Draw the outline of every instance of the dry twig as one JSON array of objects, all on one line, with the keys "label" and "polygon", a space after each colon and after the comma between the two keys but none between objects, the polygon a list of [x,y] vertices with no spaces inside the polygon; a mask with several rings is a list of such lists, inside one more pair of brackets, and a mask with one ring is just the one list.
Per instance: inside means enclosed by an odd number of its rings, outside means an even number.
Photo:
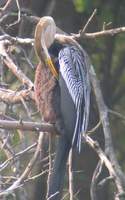
[{"label": "dry twig", "polygon": [[11,156],[5,161],[1,164],[0,165],[0,171],[4,170],[11,162],[12,160],[17,158],[18,157],[22,156],[23,155],[27,152],[33,148],[38,144],[36,143],[35,143],[31,145],[18,153],[14,154],[12,155],[14,156]]},{"label": "dry twig", "polygon": [[91,66],[90,69],[90,77],[91,81],[94,91],[96,99],[96,100],[98,107],[100,118],[101,120],[104,133],[105,141],[105,152],[107,156],[108,154],[111,164],[112,162],[113,169],[115,172],[115,178],[116,186],[118,190],[118,194],[123,192],[125,187],[125,176],[122,171],[117,160],[113,146],[111,132],[109,122],[108,114],[108,110],[104,102],[100,87],[100,86],[95,73],[94,70],[93,66]]},{"label": "dry twig", "polygon": [[[116,185],[117,191],[116,197],[117,195],[117,197],[121,195],[121,196],[124,195],[125,195],[125,192],[121,183],[121,179],[120,178],[117,174],[117,172],[116,172],[112,162],[107,158],[105,154],[100,147],[98,143],[94,141],[88,136],[86,136],[86,141],[93,149],[97,154],[99,157],[102,163],[104,163],[107,168],[109,172],[110,176],[114,178],[114,181]],[[95,198],[92,199],[95,200]],[[120,199],[119,197],[118,199]]]},{"label": "dry twig", "polygon": [[5,3],[4,7],[0,8],[0,11],[5,11],[10,4],[12,0],[7,0],[6,5]]},{"label": "dry twig", "polygon": [[84,27],[80,32],[81,35],[85,33],[88,26],[97,12],[97,8],[96,10],[95,8],[92,14],[88,20]]},{"label": "dry twig", "polygon": [[28,85],[28,86],[31,90],[33,88],[33,84],[31,80],[24,74],[18,66],[16,66],[12,59],[11,59],[6,51],[6,47],[5,46],[6,42],[5,41],[1,41],[0,44],[0,55],[2,56],[3,62],[13,73],[22,83]]},{"label": "dry twig", "polygon": [[73,200],[74,195],[73,194],[73,187],[74,189],[73,184],[73,169],[71,168],[73,168],[72,164],[73,152],[72,147],[69,154],[69,188],[70,200]]},{"label": "dry twig", "polygon": [[32,168],[33,168],[34,164],[36,161],[38,157],[40,152],[42,149],[43,144],[44,142],[43,137],[44,139],[44,133],[42,132],[40,132],[37,146],[36,150],[33,156],[25,169],[21,176],[7,189],[2,192],[0,192],[0,197],[3,197],[1,196],[6,195],[10,193],[14,190],[19,187],[22,182],[23,184],[23,182],[27,177],[29,173],[30,173]]},{"label": "dry twig", "polygon": [[8,89],[0,88],[0,100],[7,103],[11,104],[15,104],[18,103],[22,101],[22,98],[26,100],[32,99],[33,101],[34,99],[34,92],[28,89],[26,89],[19,91],[15,91]]}]

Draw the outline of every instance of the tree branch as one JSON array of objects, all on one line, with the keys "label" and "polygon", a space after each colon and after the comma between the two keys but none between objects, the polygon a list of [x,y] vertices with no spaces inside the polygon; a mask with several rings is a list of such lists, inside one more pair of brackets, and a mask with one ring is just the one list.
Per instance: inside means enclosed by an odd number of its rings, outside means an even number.
[{"label": "tree branch", "polygon": [[18,103],[22,101],[22,98],[26,100],[30,99],[34,100],[35,99],[34,94],[34,92],[29,89],[30,90],[26,89],[19,91],[15,91],[8,89],[0,88],[0,101],[1,101],[12,104]]},{"label": "tree branch", "polygon": [[10,40],[10,42],[22,45],[33,45],[34,41],[34,39],[30,38],[23,38],[17,37],[13,37],[7,34],[2,35],[0,37],[0,41],[5,40],[3,41],[8,40],[8,43]]},{"label": "tree branch", "polygon": [[[125,192],[122,186],[121,181],[119,178],[115,169],[112,162],[107,158],[105,154],[100,147],[98,143],[94,141],[88,136],[86,136],[86,141],[93,149],[97,154],[99,157],[102,163],[104,163],[108,170],[111,177],[114,177],[114,182],[116,183],[117,191],[117,196],[121,195],[125,195]],[[93,199],[95,199],[94,197]]]},{"label": "tree branch", "polygon": [[96,10],[95,8],[92,14],[89,18],[87,22],[83,28],[80,32],[80,36],[81,35],[85,33],[88,26],[97,12],[97,8]]},{"label": "tree branch", "polygon": [[81,33],[83,34],[79,33],[77,34],[73,34],[73,36],[71,36],[72,38],[77,40],[80,39],[85,39],[83,38],[88,39],[93,39],[105,36],[113,36],[117,34],[125,32],[125,27],[121,27],[117,28],[106,30],[101,31],[92,33]]},{"label": "tree branch", "polygon": [[26,178],[31,171],[32,167],[33,169],[34,164],[36,161],[38,157],[39,153],[42,149],[44,141],[44,133],[41,132],[39,136],[37,147],[35,152],[33,156],[27,166],[24,171],[18,179],[7,189],[2,192],[0,192],[0,197],[4,195],[8,194],[20,186],[20,185]]},{"label": "tree branch", "polygon": [[108,109],[105,104],[103,98],[100,87],[99,83],[96,77],[96,75],[94,71],[93,66],[91,66],[90,71],[90,77],[91,81],[94,91],[97,103],[100,116],[104,133],[105,141],[105,151],[107,155],[108,155],[116,173],[117,174],[116,179],[122,189],[123,185],[124,187],[125,189],[125,176],[122,171],[121,168],[118,163],[113,146],[111,132],[109,123],[108,110]]},{"label": "tree branch", "polygon": [[1,6],[0,11],[5,11],[10,4],[12,0],[7,0],[6,5],[5,3],[4,7],[2,7]]},{"label": "tree branch", "polygon": [[18,66],[16,66],[12,59],[11,59],[6,51],[5,45],[6,43],[6,41],[1,41],[0,44],[0,55],[2,56],[3,62],[13,73],[22,83],[27,85],[30,89],[32,89],[34,85],[30,79],[26,76]]},{"label": "tree branch", "polygon": [[27,122],[22,120],[18,121],[2,120],[0,120],[0,128],[5,129],[17,129],[29,131],[36,131],[38,132],[43,131],[41,132],[55,133],[57,132],[55,128],[52,124],[44,123],[31,122]]},{"label": "tree branch", "polygon": [[74,198],[74,193],[73,195],[74,191],[74,189],[73,178],[74,180],[73,175],[73,165],[72,161],[73,155],[73,150],[72,147],[69,153],[69,170],[68,168],[69,176],[69,188],[70,200],[73,200]]}]

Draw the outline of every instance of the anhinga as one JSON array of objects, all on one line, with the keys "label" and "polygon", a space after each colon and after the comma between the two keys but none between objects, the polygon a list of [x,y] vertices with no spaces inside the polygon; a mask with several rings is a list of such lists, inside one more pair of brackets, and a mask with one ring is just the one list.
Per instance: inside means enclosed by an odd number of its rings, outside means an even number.
[{"label": "anhinga", "polygon": [[[49,186],[48,197],[52,196],[53,197],[48,199],[60,200],[67,159],[69,154],[69,150],[73,147],[77,146],[80,152],[82,136],[86,133],[88,124],[89,116],[90,94],[90,86],[88,70],[88,62],[87,55],[84,51],[78,44],[78,43],[64,35],[56,34],[56,26],[54,21],[52,17],[42,17],[36,26],[35,35],[35,49],[40,61],[39,65],[37,67],[35,75],[35,93],[37,105],[39,109],[42,114],[43,118],[46,122],[54,123],[57,128],[57,130],[60,134],[57,150],[56,156],[53,168],[52,176],[50,180]],[[55,57],[55,64],[51,57]],[[54,43],[56,37],[56,45]]]}]

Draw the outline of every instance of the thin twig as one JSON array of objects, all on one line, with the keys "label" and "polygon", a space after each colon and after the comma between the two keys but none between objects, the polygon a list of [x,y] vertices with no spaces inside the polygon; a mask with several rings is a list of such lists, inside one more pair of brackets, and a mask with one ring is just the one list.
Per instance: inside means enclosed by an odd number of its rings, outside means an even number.
[{"label": "thin twig", "polygon": [[33,148],[38,144],[36,143],[33,144],[21,151],[15,154],[11,157],[10,157],[5,161],[1,164],[0,165],[0,171],[1,171],[7,167],[8,165],[9,164],[10,164],[12,160],[17,158],[18,157],[22,156],[23,155],[27,152]]},{"label": "thin twig", "polygon": [[20,22],[21,16],[21,12],[19,2],[20,1],[16,0],[16,2],[18,10],[18,19],[16,23],[15,21],[15,24]]},{"label": "thin twig", "polygon": [[73,187],[74,189],[73,184],[73,171],[72,166],[73,168],[72,163],[73,156],[73,152],[72,147],[69,153],[69,188],[70,200],[73,200],[73,195],[74,197],[73,192]]},{"label": "thin twig", "polygon": [[98,183],[98,187],[100,188],[104,187],[104,185],[108,182],[112,180],[113,182],[113,177],[111,176],[109,176],[105,178]]},{"label": "thin twig", "polygon": [[92,14],[88,20],[84,27],[81,31],[80,33],[81,35],[85,33],[87,28],[88,28],[88,26],[97,12],[97,8],[96,10],[95,8]]},{"label": "thin twig", "polygon": [[88,135],[89,135],[93,133],[98,129],[101,124],[101,120],[94,126],[96,127],[94,127],[86,133],[88,133]]},{"label": "thin twig", "polygon": [[113,146],[112,138],[111,133],[108,114],[108,109],[105,104],[103,98],[99,83],[96,77],[96,74],[92,65],[90,68],[90,75],[91,81],[94,91],[98,108],[103,129],[104,133],[105,141],[105,151],[108,156],[109,156],[110,160],[113,165],[117,175],[116,177],[117,183],[122,189],[123,185],[125,188],[125,176],[122,171],[120,166],[117,160]]},{"label": "thin twig", "polygon": [[28,117],[31,121],[31,116],[30,111],[27,105],[26,104],[25,100],[23,99],[25,98],[21,98],[22,105],[23,105],[26,111]]},{"label": "thin twig", "polygon": [[[49,135],[49,170],[47,182],[47,193],[49,190],[49,185],[51,177],[52,171],[52,159],[53,161],[52,156],[52,135]],[[48,192],[47,195],[45,196],[48,196]]]},{"label": "thin twig", "polygon": [[12,104],[20,103],[22,100],[22,98],[26,100],[30,100],[30,99],[34,100],[35,99],[34,94],[34,92],[32,90],[28,89],[26,89],[18,91],[15,92],[15,91],[8,89],[0,88],[0,100],[7,103]]},{"label": "thin twig", "polygon": [[104,163],[108,170],[111,177],[112,176],[114,179],[114,181],[116,185],[117,190],[117,194],[119,194],[124,195],[125,193],[125,192],[122,186],[120,178],[118,177],[113,165],[112,164],[108,158],[107,158],[105,154],[102,150],[98,143],[94,141],[88,136],[86,134],[86,142],[89,143],[87,144],[93,148],[93,149],[97,154],[102,162]]},{"label": "thin twig", "polygon": [[21,16],[21,12],[19,2],[18,0],[15,0],[16,2],[17,7],[18,11],[18,19],[14,22],[10,24],[9,24],[7,28],[9,28],[15,25],[20,22]]},{"label": "thin twig", "polygon": [[99,161],[94,171],[91,183],[90,190],[91,200],[97,200],[97,194],[96,196],[97,190],[97,186],[98,178],[102,170],[103,162],[104,161],[100,160]]},{"label": "thin twig", "polygon": [[125,116],[118,112],[110,109],[108,109],[108,112],[115,115],[120,118],[124,120],[125,120]]},{"label": "thin twig", "polygon": [[8,0],[4,6],[5,7],[0,8],[0,11],[5,11],[11,2],[13,0]]},{"label": "thin twig", "polygon": [[32,89],[34,85],[30,79],[26,76],[18,66],[16,66],[12,59],[11,59],[6,51],[5,45],[5,41],[1,41],[0,44],[0,55],[4,58],[2,58],[4,63],[12,72],[22,83],[28,85],[28,87]]},{"label": "thin twig", "polygon": [[19,186],[26,178],[31,171],[32,167],[33,169],[34,164],[36,161],[43,146],[44,140],[44,133],[42,132],[41,131],[39,136],[38,143],[38,144],[35,152],[33,157],[31,159],[27,166],[22,174],[17,180],[18,181],[16,181],[7,189],[0,193],[0,197],[2,197],[4,195],[8,194],[14,190],[15,188],[19,187]]},{"label": "thin twig", "polygon": [[51,198],[52,198],[58,194],[59,194],[58,190],[57,192],[53,194],[48,198],[47,199],[47,200],[51,200]]}]

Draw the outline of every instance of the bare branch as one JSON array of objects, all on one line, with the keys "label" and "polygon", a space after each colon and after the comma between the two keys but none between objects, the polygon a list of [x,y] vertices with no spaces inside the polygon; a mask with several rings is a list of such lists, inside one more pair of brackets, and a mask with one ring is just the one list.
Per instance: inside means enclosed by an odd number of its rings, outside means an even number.
[{"label": "bare branch", "polygon": [[113,177],[111,176],[109,176],[105,178],[98,183],[98,187],[102,187],[108,182],[113,180]]},{"label": "bare branch", "polygon": [[108,112],[112,114],[117,116],[117,117],[122,119],[125,120],[125,116],[118,112],[110,109],[108,109]]},{"label": "bare branch", "polygon": [[37,147],[33,157],[31,159],[21,176],[7,189],[2,192],[0,192],[0,197],[4,195],[8,194],[14,190],[18,187],[19,187],[19,186],[26,178],[31,171],[32,167],[33,169],[34,164],[36,161],[38,157],[39,153],[42,149],[44,141],[44,134],[42,131],[39,136]]},{"label": "bare branch", "polygon": [[[69,38],[76,40],[89,39],[93,39],[102,37],[107,36],[113,36],[118,34],[123,33],[125,32],[125,27],[118,27],[120,28],[116,28],[107,30],[103,30],[98,32],[88,33],[83,33],[83,31],[81,35],[81,32],[77,34],[73,34],[70,36],[66,36]],[[57,28],[58,31],[59,29],[59,34],[64,34],[64,31],[60,31],[62,30]],[[67,35],[66,33],[65,35]]]},{"label": "bare branch", "polygon": [[47,191],[46,198],[48,195],[49,187],[49,183],[51,178],[52,172],[52,160],[53,162],[52,155],[52,135],[49,135],[49,169],[47,181]]},{"label": "bare branch", "polygon": [[97,200],[97,196],[96,194],[97,190],[96,192],[97,188],[97,185],[98,179],[102,169],[103,163],[102,159],[101,161],[100,159],[94,171],[91,183],[90,193],[91,197],[91,200]]},{"label": "bare branch", "polygon": [[88,26],[97,12],[97,8],[96,10],[95,8],[92,14],[88,20],[84,27],[80,32],[81,35],[85,33]]},{"label": "bare branch", "polygon": [[21,16],[21,14],[19,2],[20,1],[16,0],[16,2],[18,10],[18,18],[16,22],[12,24],[11,25],[11,26],[16,24],[20,22]]},{"label": "bare branch", "polygon": [[0,8],[0,11],[5,11],[10,4],[12,0],[8,0],[4,6],[5,7]]},{"label": "bare branch", "polygon": [[95,152],[96,152],[100,159],[102,163],[104,163],[108,170],[111,177],[114,177],[114,182],[116,183],[117,191],[117,195],[122,194],[120,195],[124,195],[125,193],[125,192],[122,186],[121,181],[117,174],[115,170],[112,162],[107,158],[105,154],[100,147],[98,143],[94,141],[88,136],[86,136],[86,141],[89,145],[90,146],[92,147]]},{"label": "bare branch", "polygon": [[6,168],[9,164],[9,162],[10,164],[12,160],[17,158],[18,157],[22,156],[23,155],[30,150],[35,147],[36,147],[37,143],[35,143],[31,145],[18,153],[17,153],[10,157],[5,161],[1,164],[0,165],[0,171],[1,171]]},{"label": "bare branch", "polygon": [[104,102],[103,98],[99,84],[98,79],[97,81],[96,75],[94,71],[93,66],[91,66],[90,69],[90,77],[94,91],[97,103],[100,116],[104,133],[105,141],[105,151],[108,156],[109,156],[110,160],[113,165],[117,175],[116,178],[116,179],[122,189],[123,186],[125,186],[125,177],[118,163],[113,146],[111,132],[109,124],[108,111],[108,110]]},{"label": "bare branch", "polygon": [[12,59],[11,59],[6,51],[5,45],[5,41],[1,41],[0,44],[0,54],[3,58],[3,62],[13,73],[22,83],[28,85],[29,88],[32,89],[34,85],[30,79],[26,76],[18,66],[16,66]]},{"label": "bare branch", "polygon": [[5,129],[18,129],[22,130],[35,131],[39,132],[40,131],[51,133],[57,133],[56,130],[52,124],[44,123],[31,122],[21,121],[23,120],[19,121],[14,121],[4,120],[0,120],[0,128]]},{"label": "bare branch", "polygon": [[8,25],[8,28],[15,25],[20,22],[21,16],[21,12],[19,2],[18,0],[15,0],[16,2],[17,7],[18,11],[18,19],[14,22]]},{"label": "bare branch", "polygon": [[74,197],[73,192],[73,187],[74,189],[73,184],[73,173],[72,164],[73,152],[72,147],[69,154],[69,188],[70,200],[73,200],[73,195]]},{"label": "bare branch", "polygon": [[83,34],[82,32],[82,36],[80,33],[76,34],[72,34],[74,35],[70,37],[77,40],[80,39],[85,39],[83,38],[88,39],[93,39],[105,36],[112,36],[116,35],[120,33],[124,33],[125,31],[125,27],[121,27],[117,28],[106,30],[101,31],[92,33],[85,33]]},{"label": "bare branch", "polygon": [[21,102],[22,100],[22,98],[26,100],[30,99],[34,100],[35,99],[34,94],[33,90],[32,92],[31,89],[26,89],[19,91],[15,91],[8,89],[0,88],[0,100],[4,102],[12,104]]},{"label": "bare branch", "polygon": [[93,133],[99,128],[101,124],[101,120],[94,126],[96,127],[94,127],[86,133],[89,135]]},{"label": "bare branch", "polygon": [[13,37],[7,34],[2,35],[0,37],[0,41],[7,40],[13,43],[27,45],[33,45],[34,41],[34,39],[30,38],[23,38],[17,37]]}]

